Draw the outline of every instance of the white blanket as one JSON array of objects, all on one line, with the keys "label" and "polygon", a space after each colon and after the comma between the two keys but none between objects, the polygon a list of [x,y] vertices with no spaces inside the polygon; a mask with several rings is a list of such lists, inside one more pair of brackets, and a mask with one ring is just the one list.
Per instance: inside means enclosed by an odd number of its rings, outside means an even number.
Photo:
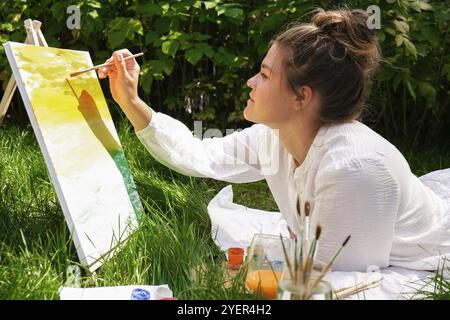
[{"label": "white blanket", "polygon": [[[212,236],[216,244],[224,251],[231,247],[238,247],[245,248],[250,245],[254,234],[261,233],[289,236],[286,222],[279,212],[270,212],[246,207],[233,202],[233,195],[232,186],[228,185],[219,192],[208,204],[208,210],[212,223]],[[432,290],[429,277],[434,275],[434,273],[423,271],[419,271],[396,267],[389,267],[378,271],[365,273],[359,272],[332,272],[327,277],[335,290],[348,287],[364,282],[383,277],[381,285],[350,296],[345,299],[402,299],[421,298],[415,293],[420,289]]]}]

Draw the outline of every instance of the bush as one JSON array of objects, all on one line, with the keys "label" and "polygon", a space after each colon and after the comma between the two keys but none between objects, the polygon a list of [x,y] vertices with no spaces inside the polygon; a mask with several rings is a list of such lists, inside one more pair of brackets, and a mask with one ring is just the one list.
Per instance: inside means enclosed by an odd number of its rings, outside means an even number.
[{"label": "bush", "polygon": [[[133,52],[145,52],[141,65],[140,93],[144,100],[152,104],[156,110],[165,112],[185,121],[192,119],[204,120],[204,126],[227,127],[248,125],[241,116],[248,96],[247,79],[258,71],[260,62],[268,48],[268,43],[286,24],[295,20],[309,21],[308,12],[315,7],[330,9],[344,6],[364,9],[375,4],[381,8],[381,28],[379,36],[386,63],[373,84],[371,97],[368,102],[370,110],[365,120],[387,137],[407,138],[415,144],[432,141],[449,133],[450,62],[449,45],[450,8],[442,1],[380,0],[340,1],[226,1],[222,0],[208,1],[183,0],[179,1],[100,1],[88,0],[64,2],[53,0],[36,1],[4,0],[0,5],[0,41],[23,41],[25,37],[23,22],[27,17],[43,21],[43,32],[50,46],[90,51],[95,64],[101,63],[116,49],[127,47]],[[66,27],[67,7],[72,3],[81,9],[81,30],[70,30]],[[20,98],[15,97],[9,121],[20,124],[28,122]],[[0,78],[5,86],[10,73],[6,57],[0,47]],[[107,85],[107,81],[103,81],[105,96],[112,102]],[[119,116],[116,107],[112,115]]]}]

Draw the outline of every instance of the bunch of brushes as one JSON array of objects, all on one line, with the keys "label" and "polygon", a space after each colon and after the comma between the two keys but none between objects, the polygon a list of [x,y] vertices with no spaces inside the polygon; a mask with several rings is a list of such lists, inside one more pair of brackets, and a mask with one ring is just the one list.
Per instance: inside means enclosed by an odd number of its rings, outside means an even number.
[{"label": "bunch of brushes", "polygon": [[319,224],[311,238],[310,214],[311,208],[309,202],[305,202],[303,217],[300,211],[300,203],[297,199],[297,212],[302,219],[300,235],[294,235],[293,254],[289,255],[280,233],[280,237],[282,244],[283,250],[292,286],[294,286],[295,290],[298,294],[298,297],[292,297],[296,299],[307,300],[311,299],[315,289],[320,283],[325,275],[330,271],[333,264],[343,248],[344,248],[350,239],[349,234],[329,262],[325,264],[318,274],[313,275],[313,269],[317,251],[319,245],[319,241],[322,230]]}]

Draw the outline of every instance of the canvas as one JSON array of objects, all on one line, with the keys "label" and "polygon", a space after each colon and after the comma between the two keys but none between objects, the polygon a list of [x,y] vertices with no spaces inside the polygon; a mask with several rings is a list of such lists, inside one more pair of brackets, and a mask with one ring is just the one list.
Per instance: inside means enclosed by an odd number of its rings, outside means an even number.
[{"label": "canvas", "polygon": [[73,239],[81,263],[93,271],[100,266],[102,262],[113,254],[115,248],[126,239],[137,225],[143,209],[137,192],[105,99],[95,72],[91,71],[73,78],[68,78],[71,72],[93,66],[88,52],[36,46],[12,42],[7,42],[4,46],[34,131],[45,159],[48,170]]}]

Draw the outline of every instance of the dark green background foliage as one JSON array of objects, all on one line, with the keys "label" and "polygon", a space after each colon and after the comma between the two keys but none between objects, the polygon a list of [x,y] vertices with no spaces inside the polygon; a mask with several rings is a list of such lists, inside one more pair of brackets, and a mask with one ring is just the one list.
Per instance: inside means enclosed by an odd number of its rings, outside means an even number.
[{"label": "dark green background foliage", "polygon": [[[268,42],[291,21],[309,22],[308,12],[315,7],[330,9],[341,7],[366,9],[370,5],[377,4],[381,9],[381,28],[379,35],[385,62],[372,87],[365,121],[388,138],[401,139],[407,143],[421,146],[446,143],[450,132],[450,62],[449,47],[450,1],[367,0],[353,1],[197,1],[193,0],[173,1],[64,1],[50,0],[38,1],[2,0],[0,7],[0,42],[25,40],[23,22],[27,17],[43,21],[43,31],[50,46],[86,50],[90,52],[95,63],[102,63],[115,49],[128,48],[133,52],[143,51],[145,55],[141,61],[140,96],[158,111],[163,111],[185,121],[193,129],[192,119],[203,120],[206,127],[213,126],[220,128],[242,127],[250,125],[243,120],[242,111],[246,104],[249,90],[246,86],[246,80],[258,71],[260,63],[268,47]],[[20,98],[16,95],[7,121],[16,124],[27,124],[28,120]],[[70,30],[66,27],[67,7],[75,3],[81,10],[81,30]],[[4,88],[11,72],[2,47],[0,50],[0,78]],[[106,80],[101,83],[115,118],[120,115],[110,96]]]}]

